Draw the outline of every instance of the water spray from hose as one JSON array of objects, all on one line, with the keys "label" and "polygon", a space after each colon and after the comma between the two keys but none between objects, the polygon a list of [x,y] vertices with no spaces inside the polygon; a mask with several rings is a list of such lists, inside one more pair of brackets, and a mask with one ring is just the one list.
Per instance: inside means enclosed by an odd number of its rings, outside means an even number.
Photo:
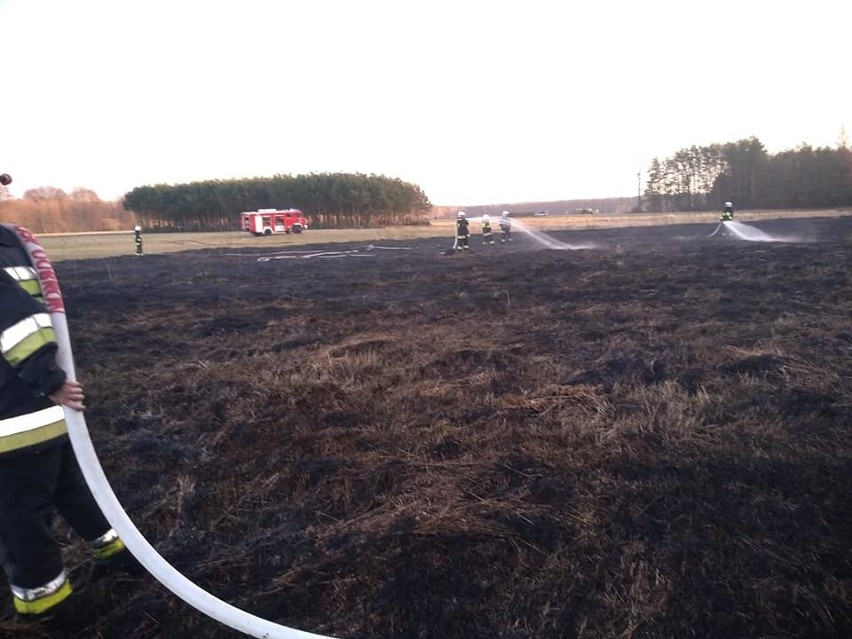
[{"label": "water spray from hose", "polygon": [[513,218],[513,230],[519,230],[529,236],[538,243],[549,249],[556,250],[584,250],[598,248],[598,246],[592,243],[571,244],[559,241],[547,234],[528,227],[516,218]]},{"label": "water spray from hose", "polygon": [[726,235],[741,240],[753,242],[774,242],[795,243],[804,241],[800,238],[792,237],[774,236],[752,226],[740,222],[729,220],[721,220],[717,227],[708,237],[712,237],[718,235]]}]

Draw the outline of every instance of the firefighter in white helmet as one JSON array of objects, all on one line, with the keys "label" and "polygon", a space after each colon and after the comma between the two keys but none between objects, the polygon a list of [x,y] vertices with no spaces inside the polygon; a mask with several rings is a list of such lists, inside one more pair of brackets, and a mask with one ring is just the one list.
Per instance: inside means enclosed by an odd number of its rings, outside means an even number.
[{"label": "firefighter in white helmet", "polygon": [[490,219],[488,214],[483,214],[481,218],[481,226],[483,241],[483,245],[494,245],[495,243],[490,223]]},{"label": "firefighter in white helmet", "polygon": [[509,212],[504,210],[501,214],[499,223],[500,229],[502,233],[501,242],[503,243],[512,241],[511,234],[512,221],[511,221]]},{"label": "firefighter in white helmet", "polygon": [[135,255],[139,256],[143,255],[143,243],[141,235],[141,226],[136,225],[134,229]]},{"label": "firefighter in white helmet", "polygon": [[723,211],[721,217],[721,221],[729,221],[733,220],[734,215],[734,211],[733,202],[727,201],[724,205]]},{"label": "firefighter in white helmet", "polygon": [[456,227],[456,250],[460,252],[469,250],[469,224],[464,211],[459,211],[457,214]]}]

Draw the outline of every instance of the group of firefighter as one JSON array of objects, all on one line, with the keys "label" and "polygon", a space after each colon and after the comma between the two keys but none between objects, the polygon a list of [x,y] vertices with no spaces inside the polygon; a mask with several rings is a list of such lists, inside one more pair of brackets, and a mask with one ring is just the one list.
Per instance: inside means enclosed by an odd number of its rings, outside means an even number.
[{"label": "group of firefighter", "polygon": [[[469,250],[469,241],[470,235],[469,222],[464,211],[457,212],[456,229],[456,240],[455,247],[456,251],[461,252]],[[501,233],[501,243],[512,242],[511,234],[512,222],[508,211],[503,211],[500,216],[499,221],[499,226]],[[481,232],[483,244],[487,246],[496,244],[492,230],[489,215],[484,213],[481,217]]]},{"label": "group of firefighter", "polygon": [[[468,251],[470,247],[469,243],[470,235],[469,222],[464,211],[458,211],[456,225],[456,239],[455,248],[457,252]],[[499,226],[501,233],[501,243],[512,242],[511,233],[512,222],[508,211],[503,211],[499,219]],[[481,232],[483,245],[494,245],[495,241],[493,235],[489,215],[484,213],[481,217]],[[734,207],[732,202],[726,201],[724,206],[720,221],[732,221],[734,216]]]},{"label": "group of firefighter", "polygon": [[[41,281],[13,225],[0,225],[0,566],[7,579],[18,621],[43,623],[49,628],[62,629],[79,622],[72,597],[72,589],[59,544],[51,529],[53,511],[57,509],[89,546],[99,571],[117,571],[134,576],[145,575],[145,568],[133,557],[101,511],[83,477],[70,442],[63,407],[76,411],[85,410],[83,386],[68,377],[56,360],[59,345],[45,302]],[[456,225],[456,251],[469,251],[469,224],[464,211],[458,211]],[[499,219],[502,243],[512,242],[510,212],[503,211]],[[484,245],[495,245],[488,214],[481,216],[481,233]],[[141,227],[134,227],[135,254],[142,255]],[[721,221],[733,221],[734,204],[726,201]],[[8,174],[0,174],[0,186],[12,182]]]}]

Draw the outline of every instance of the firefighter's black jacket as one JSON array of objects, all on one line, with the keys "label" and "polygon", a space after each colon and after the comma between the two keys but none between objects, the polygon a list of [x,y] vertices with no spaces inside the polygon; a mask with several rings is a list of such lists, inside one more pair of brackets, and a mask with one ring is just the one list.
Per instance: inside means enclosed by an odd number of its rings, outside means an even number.
[{"label": "firefighter's black jacket", "polygon": [[[66,379],[66,374],[56,363],[57,345],[46,307],[37,301],[42,290],[27,292],[21,282],[28,270],[34,275],[28,256],[13,232],[0,225],[0,457],[35,451],[57,444],[67,438],[67,427],[57,422],[34,427],[30,424],[24,426],[28,415],[41,413],[57,405],[47,396],[60,388]],[[33,338],[14,348],[22,334],[32,330]],[[38,288],[37,280],[27,282]]]}]

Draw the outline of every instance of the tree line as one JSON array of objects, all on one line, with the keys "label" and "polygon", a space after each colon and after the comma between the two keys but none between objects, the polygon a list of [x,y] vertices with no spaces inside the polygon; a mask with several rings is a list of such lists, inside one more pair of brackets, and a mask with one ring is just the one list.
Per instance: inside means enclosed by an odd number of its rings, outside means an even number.
[{"label": "tree line", "polygon": [[311,228],[354,228],[428,223],[431,202],[419,186],[381,175],[335,173],[296,175],[279,175],[269,178],[258,178],[206,181],[174,185],[139,186],[124,196],[123,206],[134,213],[140,224],[147,229],[169,231],[209,231],[232,230],[239,228],[241,212],[267,208],[298,208],[306,214]]},{"label": "tree line", "polygon": [[732,201],[739,209],[827,208],[852,206],[852,152],[846,142],[843,132],[837,148],[816,148],[803,144],[797,148],[770,155],[756,136],[730,143],[682,148],[671,157],[661,160],[654,157],[649,170],[642,208],[649,211],[696,211],[717,209],[726,201]]},{"label": "tree line", "polygon": [[100,200],[95,192],[84,188],[75,189],[69,193],[54,187],[40,187],[25,191],[21,199],[12,198],[7,188],[0,186],[0,219],[22,225],[35,233],[67,233],[89,231],[116,231],[132,229],[136,222],[134,214],[124,208],[120,202],[108,202]]},{"label": "tree line", "polygon": [[[68,193],[50,186],[27,190],[21,199],[12,198],[7,188],[0,185],[0,217],[22,224],[37,233],[128,230],[137,223],[150,230],[234,230],[239,228],[239,212],[264,208],[299,208],[305,212],[312,228],[350,228],[428,223],[432,205],[419,186],[381,175],[337,173],[207,181],[184,184],[144,186],[133,189],[119,202],[102,202],[92,190],[80,188]],[[783,208],[831,208],[852,206],[852,153],[842,132],[837,148],[814,148],[806,144],[772,155],[755,136],[730,143],[685,147],[666,159],[653,158],[644,191],[636,211],[689,211],[716,210],[728,199],[739,209]]]}]

